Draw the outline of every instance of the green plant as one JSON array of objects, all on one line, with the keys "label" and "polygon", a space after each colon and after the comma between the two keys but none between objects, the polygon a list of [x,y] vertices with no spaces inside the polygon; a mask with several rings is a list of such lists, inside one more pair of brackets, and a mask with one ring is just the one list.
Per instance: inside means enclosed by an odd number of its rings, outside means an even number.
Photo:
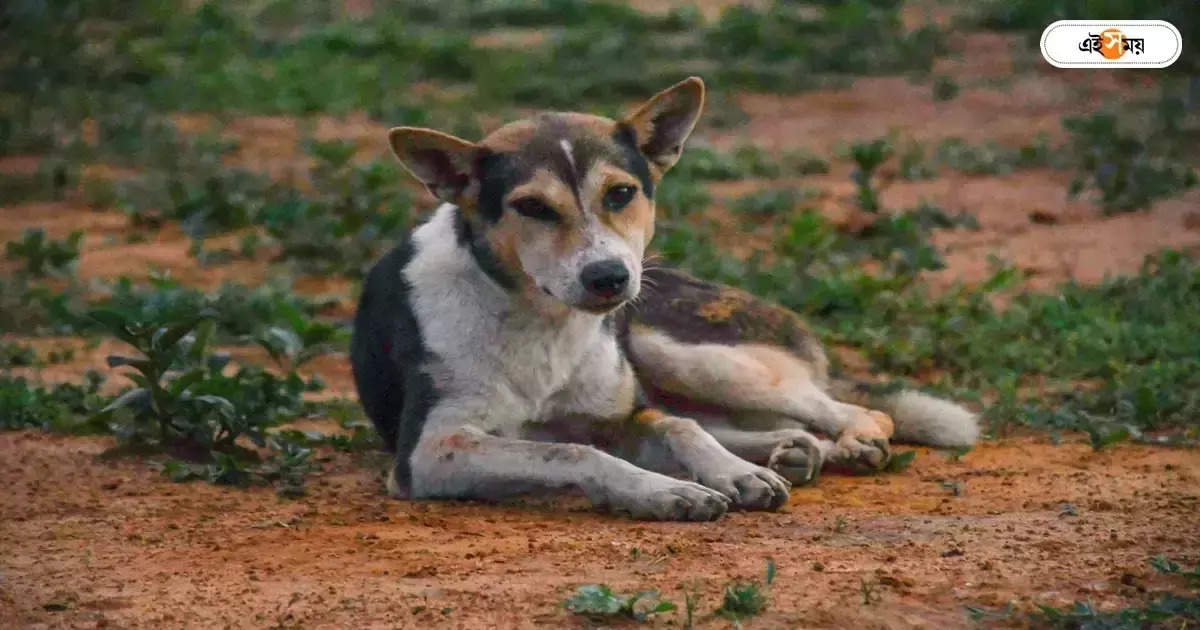
[{"label": "green plant", "polygon": [[668,220],[702,212],[712,202],[711,198],[702,186],[697,185],[682,178],[665,178],[655,191],[656,206]]},{"label": "green plant", "polygon": [[1015,611],[1011,603],[1001,609],[995,610],[982,607],[969,605],[964,607],[969,620],[977,623],[988,621],[1004,621],[1012,619],[1015,615]]},{"label": "green plant", "polygon": [[1118,443],[1127,441],[1132,437],[1129,427],[1121,425],[1114,426],[1110,423],[1095,420],[1084,425],[1084,429],[1088,436],[1091,445],[1094,451],[1099,451]]},{"label": "green plant", "polygon": [[601,584],[579,586],[573,595],[564,602],[564,607],[572,613],[599,620],[610,618],[624,618],[642,621],[656,614],[673,611],[677,608],[672,602],[660,600],[657,591],[651,590],[625,595],[614,593],[607,585]]},{"label": "green plant", "polygon": [[781,155],[781,163],[783,172],[795,175],[801,175],[824,174],[829,172],[830,166],[827,160],[803,150],[791,150]]},{"label": "green plant", "polygon": [[[117,434],[131,441],[156,441],[164,444],[181,439],[198,439],[204,446],[223,441],[230,443],[238,436],[230,431],[224,441],[214,438],[221,417],[229,420],[234,412],[232,403],[220,398],[194,395],[191,389],[208,374],[220,371],[200,363],[206,358],[205,349],[212,332],[211,313],[204,313],[168,326],[131,320],[118,311],[97,310],[90,312],[90,317],[103,325],[116,337],[132,346],[143,355],[139,358],[112,355],[107,360],[110,367],[129,366],[135,371],[126,374],[137,387],[124,393],[94,417],[94,421],[111,421],[120,409],[127,411],[133,421]],[[181,368],[188,368],[186,374],[169,379],[169,375]],[[157,433],[152,432],[151,424],[157,424]]]},{"label": "green plant", "polygon": [[1097,113],[1090,116],[1063,118],[1063,126],[1071,135],[1069,146],[1075,162],[1077,174],[1070,187],[1070,195],[1076,196],[1088,188],[1095,188],[1100,194],[1100,202],[1109,213],[1130,211],[1146,207],[1157,199],[1173,195],[1196,185],[1199,181],[1195,170],[1188,165],[1157,154],[1149,147],[1157,141],[1167,141],[1153,136],[1138,136],[1120,129],[1116,116],[1104,113]]},{"label": "green plant", "polygon": [[78,260],[83,237],[83,231],[73,231],[64,242],[48,238],[44,230],[40,228],[25,229],[21,241],[11,241],[6,244],[6,257],[10,260],[23,260],[25,271],[34,276],[43,276],[51,273],[60,275],[72,272]]},{"label": "green plant", "polygon": [[[1143,628],[1175,628],[1190,627],[1200,620],[1200,598],[1194,593],[1187,595],[1168,593],[1139,604],[1112,611],[1100,611],[1090,602],[1076,602],[1070,607],[1059,608],[1041,605],[1027,617],[1034,626],[1069,630],[1083,629],[1112,630],[1139,630]],[[1162,574],[1182,576],[1195,586],[1200,579],[1200,566],[1188,572],[1182,572],[1180,566],[1160,555],[1150,559],[1150,564]]]},{"label": "green plant", "polygon": [[924,146],[918,142],[911,142],[906,145],[900,156],[899,175],[907,180],[918,180],[929,179],[935,176],[937,171],[936,166],[932,161],[927,160]]},{"label": "green plant", "polygon": [[917,451],[905,451],[905,452],[893,454],[888,461],[884,469],[887,473],[901,473],[908,469],[916,458]]},{"label": "green plant", "polygon": [[816,196],[819,192],[811,190],[798,190],[790,189],[767,190],[749,194],[736,199],[731,206],[732,211],[739,214],[757,217],[784,217],[791,213],[795,206]]},{"label": "green plant", "polygon": [[935,101],[948,101],[952,100],[958,96],[960,89],[958,84],[951,77],[940,75],[934,79],[932,87],[932,95]]},{"label": "green plant", "polygon": [[[262,473],[248,467],[233,453],[213,450],[208,453],[212,463],[203,464],[175,459],[166,460],[162,465],[162,474],[178,484],[196,480],[203,480],[213,484],[244,487],[250,484]],[[280,496],[296,496],[282,492]]]},{"label": "green plant", "polygon": [[8,277],[0,276],[0,330],[19,334],[62,333],[73,332],[75,320],[72,316],[75,303],[83,301],[78,288],[72,284],[59,293],[31,280],[29,274],[18,273]]},{"label": "green plant", "polygon": [[1037,612],[1030,614],[1029,619],[1035,626],[1066,630],[1139,630],[1143,628],[1182,628],[1200,620],[1200,597],[1168,594],[1139,606],[1132,606],[1110,612],[1098,610],[1091,602],[1077,602],[1072,606],[1061,609],[1045,605],[1039,606]]},{"label": "green plant", "polygon": [[774,172],[774,164],[767,162],[765,155],[758,149],[750,145],[740,147],[748,160],[739,160],[735,154],[722,153],[705,146],[692,146],[681,156],[678,162],[673,168],[673,177],[690,181],[713,180],[734,180],[756,175],[754,167],[769,168]]},{"label": "green plant", "polygon": [[0,340],[0,369],[12,367],[23,367],[33,365],[37,360],[36,352],[32,346],[22,344],[15,342]]},{"label": "green plant", "polygon": [[363,273],[366,266],[409,225],[409,195],[402,187],[404,181],[393,160],[377,161],[361,166],[350,163],[355,147],[347,143],[308,141],[305,146],[316,162],[310,174],[314,193],[293,191],[265,207],[255,219],[281,246],[280,258],[297,263],[303,271],[314,273],[342,273],[357,277]]},{"label": "green plant", "polygon": [[31,174],[17,173],[0,173],[0,205],[13,205],[35,200],[60,200],[67,194],[78,178],[78,174],[73,164],[63,159],[51,157],[42,160],[36,173]]},{"label": "green plant", "polygon": [[306,318],[297,306],[282,302],[277,307],[280,317],[286,322],[287,326],[277,325],[269,326],[257,332],[253,337],[254,342],[265,349],[278,366],[293,371],[316,357],[327,354],[346,342],[348,336],[345,330],[331,324],[314,319]]},{"label": "green plant", "polygon": [[89,421],[89,417],[107,404],[109,398],[99,392],[105,378],[94,370],[86,373],[84,384],[61,383],[49,388],[31,385],[24,377],[14,377],[0,372],[0,409],[5,410],[0,416],[0,429],[10,430],[30,428],[37,428],[48,431],[82,434],[103,432],[105,427]]},{"label": "green plant", "polygon": [[876,171],[891,154],[893,150],[890,142],[886,139],[877,139],[870,141],[866,141],[853,143],[849,149],[850,156],[858,167],[851,176],[857,186],[857,195],[858,203],[861,208],[870,212],[878,212],[880,208],[877,191],[874,186],[872,179]]},{"label": "green plant", "polygon": [[261,473],[268,479],[276,482],[277,494],[289,498],[295,498],[306,494],[305,483],[306,476],[315,469],[315,465],[310,461],[311,450],[284,442],[280,442],[273,445],[277,453],[261,467]]},{"label": "green plant", "polygon": [[[94,307],[117,311],[134,321],[168,321],[181,320],[199,311],[211,311],[214,315],[217,340],[224,342],[247,340],[264,329],[272,327],[287,327],[306,330],[318,324],[307,321],[331,302],[313,300],[296,294],[285,280],[275,280],[255,288],[229,283],[222,284],[216,291],[208,294],[182,285],[168,278],[152,278],[148,284],[136,285],[128,278],[121,278],[111,288],[111,293],[107,298],[93,302]],[[68,314],[63,315],[78,329],[85,330],[95,326],[94,320]]]},{"label": "green plant", "polygon": [[[361,418],[361,411],[355,408],[356,416],[339,420],[339,424],[347,433],[326,434],[314,431],[302,431],[294,429],[279,429],[270,434],[279,443],[289,443],[298,447],[309,448],[320,446],[327,446],[341,452],[363,452],[379,448],[380,444],[379,438],[370,423]],[[326,404],[322,410],[325,415],[336,415],[337,407]],[[357,407],[357,402],[352,403]]]},{"label": "green plant", "polygon": [[768,559],[764,583],[756,580],[734,580],[725,586],[722,604],[717,610],[716,614],[736,622],[741,619],[759,614],[766,609],[769,602],[768,590],[775,578],[776,567],[773,559]]},{"label": "green plant", "polygon": [[295,416],[302,408],[302,394],[309,386],[293,372],[282,379],[254,366],[242,366],[232,375],[224,374],[229,357],[206,352],[215,327],[211,310],[170,324],[140,322],[114,310],[93,310],[90,316],[108,328],[112,335],[139,350],[140,357],[110,356],[107,363],[112,367],[131,367],[133,371],[126,374],[136,387],[124,393],[93,417],[93,421],[111,423],[120,441],[164,446],[177,445],[208,450],[230,449],[239,437],[245,436],[259,446],[265,446],[265,429],[279,422],[281,418]]},{"label": "green plant", "polygon": [[1180,564],[1169,559],[1160,554],[1149,559],[1149,562],[1154,569],[1163,575],[1182,576],[1192,587],[1200,586],[1200,564],[1198,564],[1191,569],[1185,571]]},{"label": "green plant", "polygon": [[974,175],[987,175],[1006,174],[1013,171],[1020,162],[1020,151],[992,142],[985,142],[978,144],[971,144],[959,138],[947,138],[938,143],[935,152],[936,162],[961,172]]},{"label": "green plant", "polygon": [[961,461],[962,457],[969,453],[973,448],[969,446],[958,447],[942,451],[943,455],[945,455],[949,461],[957,463],[957,462]]}]

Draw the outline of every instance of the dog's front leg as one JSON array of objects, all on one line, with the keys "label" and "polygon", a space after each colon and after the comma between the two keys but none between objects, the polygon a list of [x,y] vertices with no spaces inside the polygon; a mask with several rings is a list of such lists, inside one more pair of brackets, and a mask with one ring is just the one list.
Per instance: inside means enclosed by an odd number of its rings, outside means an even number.
[{"label": "dog's front leg", "polygon": [[770,469],[749,462],[730,452],[694,420],[670,415],[655,409],[643,409],[634,413],[630,420],[633,425],[632,435],[637,436],[633,454],[634,461],[648,468],[659,470],[681,467],[685,472],[705,486],[717,490],[732,500],[735,506],[745,509],[775,510],[787,502],[791,486],[785,478]]},{"label": "dog's front leg", "polygon": [[713,520],[726,512],[730,502],[726,496],[709,488],[644,469],[590,446],[579,444],[541,442],[493,436],[471,426],[462,426],[454,429],[430,432],[421,437],[411,458],[412,498],[436,498],[493,500],[531,491],[577,488],[583,491],[594,504],[629,513],[635,518],[653,520]]}]

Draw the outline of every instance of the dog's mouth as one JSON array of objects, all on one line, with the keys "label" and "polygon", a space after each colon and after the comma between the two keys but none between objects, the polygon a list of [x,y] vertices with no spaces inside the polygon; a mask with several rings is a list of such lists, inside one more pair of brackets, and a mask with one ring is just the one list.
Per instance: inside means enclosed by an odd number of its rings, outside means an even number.
[{"label": "dog's mouth", "polygon": [[539,287],[544,294],[566,304],[567,306],[593,314],[602,315],[607,313],[617,308],[629,300],[632,296],[622,294],[609,298],[604,298],[589,295],[583,300],[576,302],[569,302],[562,299],[545,286],[539,285]]},{"label": "dog's mouth", "polygon": [[605,314],[617,308],[626,302],[628,298],[622,297],[618,297],[605,300],[595,299],[576,305],[576,307],[587,312],[595,314]]}]

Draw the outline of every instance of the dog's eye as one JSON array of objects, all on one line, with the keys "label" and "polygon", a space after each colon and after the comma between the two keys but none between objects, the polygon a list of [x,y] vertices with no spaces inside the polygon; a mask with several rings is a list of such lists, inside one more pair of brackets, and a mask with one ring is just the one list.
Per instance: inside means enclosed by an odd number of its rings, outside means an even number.
[{"label": "dog's eye", "polygon": [[609,189],[605,194],[603,200],[603,204],[606,209],[613,212],[619,211],[631,202],[636,194],[637,190],[635,187],[627,185],[618,185]]},{"label": "dog's eye", "polygon": [[530,197],[513,200],[510,204],[519,214],[536,220],[548,222],[555,222],[560,219],[559,215],[545,203],[536,198]]}]

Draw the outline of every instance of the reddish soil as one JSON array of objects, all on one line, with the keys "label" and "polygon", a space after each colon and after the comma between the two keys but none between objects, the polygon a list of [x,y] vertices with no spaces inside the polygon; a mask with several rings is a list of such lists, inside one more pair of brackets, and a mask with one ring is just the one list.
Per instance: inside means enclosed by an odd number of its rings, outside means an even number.
[{"label": "reddish soil", "polygon": [[[728,627],[728,621],[710,616],[728,579],[761,577],[768,555],[779,568],[768,611],[746,627],[902,628],[967,626],[963,605],[1066,604],[1078,599],[1108,608],[1145,598],[1145,590],[1165,586],[1146,562],[1150,556],[1200,550],[1195,514],[1200,507],[1200,452],[1128,446],[1098,454],[1082,443],[1054,446],[1030,437],[989,443],[956,462],[925,448],[904,473],[866,478],[823,476],[815,487],[798,489],[779,513],[733,513],[712,524],[644,523],[592,512],[579,500],[538,500],[502,505],[402,502],[384,496],[379,464],[331,454],[307,498],[281,501],[267,488],[244,490],[168,482],[144,460],[101,458],[110,441],[19,432],[0,434],[0,474],[9,488],[0,498],[0,617],[22,627],[305,627],[588,627],[559,607],[578,584],[605,582],[622,591],[655,588],[681,604],[680,584],[696,585],[701,596],[699,627]],[[680,626],[683,615],[667,613],[653,624]],[[873,593],[864,604],[863,583]]]},{"label": "reddish soil", "polygon": [[[1125,445],[1098,454],[1073,437],[1060,447],[1030,436],[985,443],[957,462],[925,449],[904,473],[872,477],[823,477],[815,487],[798,489],[781,513],[738,513],[708,524],[652,524],[596,513],[578,499],[535,499],[501,506],[393,501],[382,490],[383,458],[322,452],[324,468],[300,500],[279,500],[268,487],[240,490],[200,484],[170,484],[146,459],[102,457],[112,439],[68,437],[25,431],[0,434],[0,579],[0,627],[305,627],[588,627],[562,610],[560,602],[579,584],[605,582],[622,592],[655,587],[682,607],[681,583],[694,584],[701,594],[699,627],[727,627],[730,622],[710,616],[728,579],[761,576],[768,555],[780,567],[768,611],[746,627],[906,628],[967,626],[963,605],[1030,607],[1089,599],[1104,609],[1141,600],[1165,584],[1146,563],[1149,556],[1200,554],[1200,452]],[[1043,130],[1057,138],[1059,116],[1088,110],[1111,92],[1118,73],[1037,71],[1011,60],[1012,38],[970,33],[955,40],[960,54],[937,68],[961,81],[963,94],[949,102],[932,101],[929,86],[894,78],[862,79],[849,88],[789,96],[744,94],[748,127],[702,138],[721,147],[748,139],[773,149],[805,148],[826,156],[841,143],[895,132],[928,142],[951,136],[1019,145]],[[1165,246],[1200,250],[1200,194],[1195,191],[1138,213],[1106,218],[1094,204],[1064,197],[1069,174],[1041,168],[993,178],[943,172],[928,182],[893,181],[881,194],[888,208],[909,207],[924,199],[976,215],[982,230],[938,233],[949,268],[928,278],[934,286],[986,278],[990,252],[1031,273],[1029,288],[1048,289],[1067,278],[1093,283],[1108,273],[1134,273],[1145,255]],[[15,238],[25,227],[42,226],[56,238],[80,228],[88,231],[78,275],[84,280],[167,271],[183,283],[212,290],[226,279],[253,285],[277,273],[266,251],[251,263],[205,268],[194,264],[180,230],[171,227],[130,244],[131,227],[120,212],[97,212],[74,199],[1,208],[0,241]],[[275,116],[234,120],[224,131],[243,142],[234,159],[279,176],[304,172],[296,121]],[[727,200],[768,184],[820,188],[815,207],[840,222],[853,222],[849,165],[840,160],[830,175],[777,183],[745,182],[712,186],[719,217]],[[36,340],[38,351],[74,347],[74,361],[24,373],[47,382],[75,381],[120,345],[59,338]],[[369,157],[385,150],[382,125],[358,117],[319,120],[318,136],[356,139]],[[342,316],[352,308],[355,290],[350,282],[301,276],[297,291],[340,296]],[[313,364],[336,395],[353,396],[346,359],[336,355]],[[768,242],[775,226],[765,224],[755,234],[734,233],[723,243],[740,254]],[[5,158],[0,172],[35,172],[34,158]],[[178,120],[190,132],[205,131],[215,120],[191,115]],[[682,611],[661,616],[653,625],[683,625]],[[121,170],[97,168],[93,176],[126,176]],[[672,2],[654,0],[645,5],[664,11]],[[726,2],[706,2],[706,15]]]}]

